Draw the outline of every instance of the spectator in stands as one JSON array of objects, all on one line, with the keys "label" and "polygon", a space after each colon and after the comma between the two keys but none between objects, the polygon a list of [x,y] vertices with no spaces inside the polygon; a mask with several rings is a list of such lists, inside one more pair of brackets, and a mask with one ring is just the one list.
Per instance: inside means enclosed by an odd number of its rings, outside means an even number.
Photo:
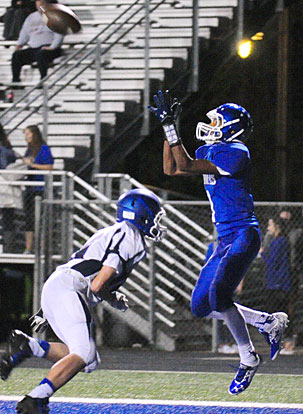
[{"label": "spectator in stands", "polygon": [[[288,222],[279,215],[269,218],[267,231],[271,234],[273,238],[267,250],[261,249],[260,253],[266,264],[266,293],[265,303],[267,307],[265,310],[270,313],[273,313],[279,310],[289,314],[291,288],[292,284],[291,275],[291,261],[290,257],[291,253],[290,245],[288,235]],[[285,339],[284,349],[287,351],[292,351],[294,345],[290,339]],[[290,333],[290,329],[288,329],[288,336]]]},{"label": "spectator in stands", "polygon": [[294,212],[284,208],[280,213],[280,217],[284,220],[288,228],[288,237],[290,245],[291,280],[292,282],[290,297],[290,303],[289,310],[290,320],[293,322],[291,326],[294,334],[292,341],[290,341],[292,345],[287,347],[287,343],[285,344],[284,353],[294,348],[296,342],[300,345],[302,345],[302,334],[300,334],[301,329],[302,314],[301,307],[302,299],[303,264],[303,230],[300,215],[296,220]]},{"label": "spectator in stands", "polygon": [[35,10],[35,5],[33,0],[12,0],[10,8],[8,7],[4,15],[0,17],[0,22],[3,22],[4,24],[3,38],[6,40],[17,40],[21,29],[24,22],[27,16]]},{"label": "spectator in stands", "polygon": [[[23,159],[24,163],[28,165],[28,170],[52,170],[54,162],[52,154],[50,149],[43,139],[42,135],[38,126],[36,125],[32,125],[25,128],[25,138],[28,145]],[[30,254],[33,252],[34,230],[34,226],[35,196],[43,196],[44,186],[27,186],[24,195],[25,226],[25,249],[24,254]],[[27,180],[30,181],[44,181],[43,175],[28,175]]]},{"label": "spectator in stands", "polygon": [[[1,199],[1,204],[3,208],[1,208],[2,216],[2,241],[4,246],[3,248],[4,252],[9,250],[9,246],[13,246],[12,239],[14,232],[14,227],[15,215],[14,208],[7,208],[5,202],[3,204]],[[6,169],[8,165],[12,163],[16,160],[16,156],[12,148],[11,144],[3,127],[0,122],[0,169]],[[6,198],[7,200],[7,193]]]},{"label": "spectator in stands", "polygon": [[6,133],[1,123],[0,124],[0,169],[4,169],[6,168],[8,164],[13,163],[16,159],[16,157]]},{"label": "spectator in stands", "polygon": [[[49,29],[43,19],[40,11],[41,0],[36,0],[36,5],[37,11],[29,15],[26,19],[22,27],[12,58],[12,67],[13,83],[20,82],[20,75],[22,66],[36,62],[42,79],[47,75],[47,71],[50,64],[54,59],[60,56],[62,52],[60,47],[63,41],[63,35],[54,32]],[[57,0],[45,0],[49,3],[57,3]],[[23,45],[27,45],[30,47],[23,49]]]},{"label": "spectator in stands", "polygon": [[266,302],[268,307],[267,311],[271,313],[275,312],[278,309],[287,313],[289,304],[289,295],[291,287],[291,276],[290,253],[290,244],[288,238],[287,223],[279,216],[268,219],[268,232],[274,236],[267,251],[262,248],[260,251],[262,257],[266,264],[266,286],[268,299]]}]

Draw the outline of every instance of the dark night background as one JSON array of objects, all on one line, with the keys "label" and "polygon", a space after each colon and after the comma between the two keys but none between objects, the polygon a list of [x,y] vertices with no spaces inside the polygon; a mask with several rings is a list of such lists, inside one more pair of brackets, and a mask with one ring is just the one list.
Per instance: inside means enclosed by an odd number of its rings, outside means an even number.
[{"label": "dark night background", "polygon": [[[302,166],[303,152],[302,121],[303,19],[303,1],[285,1],[288,17],[288,29],[284,36],[288,36],[287,47],[288,58],[286,63],[288,68],[286,83],[288,91],[286,100],[287,108],[287,144],[282,146],[277,143],[277,113],[278,109],[277,96],[277,84],[282,81],[278,75],[278,54],[279,44],[278,27],[281,14],[276,12],[277,1],[252,1],[245,2],[244,33],[249,37],[257,32],[264,31],[264,40],[253,42],[253,53],[248,59],[241,59],[233,50],[235,42],[235,21],[231,24],[230,31],[214,33],[208,46],[201,45],[200,54],[199,93],[189,96],[183,103],[180,128],[182,139],[192,157],[196,148],[203,143],[194,138],[196,123],[201,120],[207,121],[206,112],[225,102],[235,102],[245,107],[250,113],[254,121],[254,132],[247,144],[250,149],[253,167],[252,184],[252,192],[256,201],[301,201],[303,197],[303,177]],[[119,166],[120,172],[127,173],[145,184],[185,194],[191,198],[206,199],[201,177],[166,177],[162,171],[162,130],[152,118],[151,122],[154,128],[149,136]],[[169,89],[179,98],[183,96],[186,85],[171,89],[173,80],[168,77],[160,88]],[[281,177],[285,172],[287,181],[286,192],[281,191]],[[279,157],[286,151],[287,166],[282,169]],[[158,90],[151,90],[152,95]]]}]

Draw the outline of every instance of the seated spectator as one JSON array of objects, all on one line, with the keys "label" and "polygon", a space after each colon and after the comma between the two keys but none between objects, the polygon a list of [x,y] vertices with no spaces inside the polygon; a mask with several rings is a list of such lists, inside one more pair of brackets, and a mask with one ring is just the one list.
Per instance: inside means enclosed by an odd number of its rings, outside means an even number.
[{"label": "seated spectator", "polygon": [[[28,167],[29,170],[52,170],[54,162],[49,146],[45,142],[38,126],[36,125],[32,125],[25,128],[25,138],[28,145],[23,160]],[[35,196],[43,196],[44,186],[27,186],[24,195],[25,227],[25,249],[24,254],[31,254],[33,251],[35,210]],[[44,181],[44,175],[28,175],[27,181]]]},{"label": "seated spectator", "polygon": [[[29,15],[26,19],[22,27],[12,58],[12,65],[13,83],[20,82],[20,75],[22,66],[36,62],[39,70],[41,79],[43,79],[47,74],[48,67],[53,60],[61,55],[62,51],[60,47],[63,41],[63,35],[55,33],[48,28],[42,17],[40,10],[41,0],[36,0],[36,5],[37,11]],[[49,3],[57,3],[57,0],[45,0]],[[28,45],[28,48],[23,49],[24,45]]]},{"label": "seated spectator", "polygon": [[35,10],[35,5],[33,0],[12,0],[10,8],[8,7],[4,15],[0,17],[0,22],[3,22],[4,24],[3,38],[6,40],[17,40],[21,29],[24,22],[27,16]]}]

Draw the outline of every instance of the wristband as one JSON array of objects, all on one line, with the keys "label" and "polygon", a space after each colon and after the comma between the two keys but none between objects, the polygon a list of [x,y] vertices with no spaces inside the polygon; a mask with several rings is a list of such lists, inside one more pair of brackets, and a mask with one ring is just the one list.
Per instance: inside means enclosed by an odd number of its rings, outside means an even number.
[{"label": "wristband", "polygon": [[174,123],[170,123],[172,124],[167,124],[163,125],[163,127],[166,139],[170,147],[173,147],[181,144],[182,143],[181,139],[178,134],[176,127]]}]

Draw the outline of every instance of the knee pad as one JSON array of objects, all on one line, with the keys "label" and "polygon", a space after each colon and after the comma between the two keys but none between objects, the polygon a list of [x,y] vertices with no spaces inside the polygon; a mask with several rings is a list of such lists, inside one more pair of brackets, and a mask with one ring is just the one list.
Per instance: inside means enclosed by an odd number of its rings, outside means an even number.
[{"label": "knee pad", "polygon": [[93,363],[97,359],[96,355],[97,355],[96,347],[94,341],[92,340],[91,339],[89,345],[85,346],[75,346],[70,348],[70,352],[71,354],[75,354],[82,358],[86,365],[89,365]]}]

